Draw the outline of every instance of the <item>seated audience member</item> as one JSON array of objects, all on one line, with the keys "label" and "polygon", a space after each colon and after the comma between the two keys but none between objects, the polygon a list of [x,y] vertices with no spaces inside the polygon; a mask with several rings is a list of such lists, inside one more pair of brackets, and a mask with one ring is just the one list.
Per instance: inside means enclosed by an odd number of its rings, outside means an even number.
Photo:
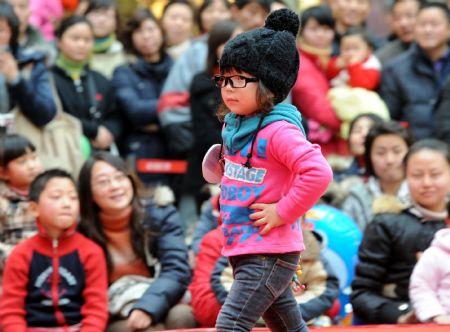
[{"label": "seated audience member", "polygon": [[118,113],[115,109],[111,86],[108,80],[101,74],[89,68],[88,63],[94,44],[94,36],[92,26],[86,18],[79,16],[70,16],[62,21],[57,31],[57,40],[59,52],[56,62],[51,71],[56,87],[57,96],[60,100],[64,111],[79,119],[82,125],[83,133],[90,141],[93,148],[102,150],[110,149],[115,140],[121,134],[121,121]]},{"label": "seated audience member", "polygon": [[436,129],[437,133],[436,134],[437,138],[445,142],[450,142],[450,82],[450,76],[448,77],[443,88],[443,89],[440,101],[435,111],[436,125]]},{"label": "seated audience member", "polygon": [[[161,124],[166,136],[170,155],[175,158],[186,158],[193,144],[191,114],[189,100],[189,91],[193,76],[206,69],[207,47],[206,36],[192,42],[190,47],[175,63],[168,76],[163,88],[158,106],[158,114]],[[270,11],[271,0],[237,0],[233,6],[233,17],[244,30],[249,30],[254,28],[263,26],[267,15]]]},{"label": "seated audience member", "polygon": [[383,70],[380,92],[389,109],[392,119],[408,122],[411,129],[416,139],[420,139],[433,136],[435,132],[435,116],[433,110],[443,85],[450,72],[450,56],[448,43],[449,37],[449,12],[448,7],[435,2],[430,2],[422,5],[419,11],[415,28],[416,43],[406,52],[387,64]]},{"label": "seated audience member", "polygon": [[448,191],[450,187],[450,153],[448,145],[437,140],[427,139],[418,142],[412,145],[405,159],[406,167],[406,177],[413,203],[408,208],[376,215],[373,220],[367,227],[360,246],[358,255],[359,261],[356,267],[355,277],[352,283],[351,301],[355,318],[363,323],[370,324],[405,324],[415,322],[417,317],[411,305],[408,292],[410,277],[417,260],[421,253],[428,248],[436,232],[441,229],[446,227]]},{"label": "seated audience member", "polygon": [[[213,327],[222,306],[230,289],[233,279],[232,270],[226,258],[221,255],[222,231],[217,227],[205,235],[201,241],[194,271],[193,281],[189,288],[192,296],[191,303],[196,321],[203,327]],[[324,315],[332,306],[338,295],[339,289],[338,279],[327,261],[320,253],[320,243],[311,231],[304,230],[303,233],[306,249],[302,254],[302,274],[299,279],[299,283],[305,286],[294,290],[294,294],[305,322],[313,323],[314,318]]]},{"label": "seated audience member", "polygon": [[350,188],[348,195],[342,205],[342,210],[351,217],[355,221],[362,232],[373,219],[373,211],[378,198],[383,195],[391,195],[397,197],[403,204],[409,204],[409,194],[405,178],[403,160],[412,142],[412,138],[409,131],[396,122],[386,122],[373,125],[367,135],[365,141],[365,149],[364,153],[365,165],[368,178],[366,183],[361,183]]},{"label": "seated audience member", "polygon": [[203,177],[201,167],[203,158],[210,147],[214,144],[221,143],[222,140],[221,135],[222,124],[217,117],[217,110],[221,100],[220,93],[220,89],[215,86],[211,78],[219,72],[218,63],[221,53],[226,42],[243,31],[234,21],[223,21],[216,24],[213,28],[208,37],[208,46],[207,69],[194,76],[190,89],[190,98],[194,144],[192,149],[188,157],[188,166],[187,173],[183,180],[183,187],[179,205],[185,225],[185,230],[193,227],[198,218],[199,208],[205,198],[205,188],[206,182]]},{"label": "seated audience member", "polygon": [[91,24],[95,37],[94,42],[93,53],[89,62],[91,69],[95,70],[99,72],[109,79],[111,78],[115,68],[125,63],[126,62],[124,49],[122,43],[117,40],[116,33],[118,26],[118,15],[116,5],[114,0],[90,0],[87,8],[84,14]]},{"label": "seated audience member", "polygon": [[[165,53],[163,33],[155,17],[146,9],[138,9],[127,22],[124,34],[124,40],[127,50],[135,56],[129,58],[128,63],[117,68],[114,73],[112,82],[118,109],[125,121],[123,134],[120,140],[119,148],[122,156],[135,159],[146,158],[159,158],[163,159],[167,157],[167,150],[164,136],[161,130],[157,113],[157,104],[162,87],[173,63],[172,59]],[[141,180],[148,186],[154,186],[160,183],[168,183],[169,179],[167,175],[138,173]]]},{"label": "seated audience member", "polygon": [[11,134],[0,137],[0,248],[0,280],[4,265],[4,261],[14,246],[18,244],[21,240],[25,239],[35,234],[37,230],[34,216],[29,209],[30,203],[28,196],[30,185],[34,178],[44,170],[32,143],[27,139],[21,135]]},{"label": "seated audience member", "polygon": [[332,44],[334,33],[334,20],[330,9],[326,6],[317,6],[306,9],[301,15],[301,20],[302,24],[300,29],[299,50],[302,64],[299,69],[298,78],[291,92],[292,96],[292,103],[299,109],[308,122],[308,139],[321,145],[324,154],[337,153],[341,154],[345,149],[345,142],[337,137],[338,132],[341,124],[335,113],[327,96],[330,86],[325,73],[331,54]]},{"label": "seated audience member", "polygon": [[[341,38],[349,28],[357,27],[366,29],[366,21],[370,13],[371,7],[371,0],[331,0],[329,3],[336,21],[336,32],[333,44],[333,55],[339,55],[339,46]],[[382,46],[385,42],[384,38],[379,37],[370,31],[366,31],[373,44],[374,49],[376,50]]]},{"label": "seated audience member", "polygon": [[332,86],[337,87],[346,86],[356,88],[363,88],[369,90],[375,90],[378,86],[381,74],[381,65],[378,59],[373,55],[371,43],[363,29],[359,28],[349,28],[342,36],[340,42],[340,55],[331,59],[327,67],[327,76]]},{"label": "seated audience member", "polygon": [[[20,24],[18,39],[20,47],[26,51],[38,51],[44,54],[46,59],[46,64],[51,64],[54,62],[56,55],[56,50],[53,44],[45,40],[43,35],[38,26],[33,25],[33,15],[36,10],[36,0],[2,0],[9,2],[12,6],[19,20]],[[45,11],[48,12],[53,10],[53,6],[58,6],[58,4],[52,4],[53,0],[47,0],[44,7],[41,0],[40,8],[41,12]],[[55,18],[54,16],[54,22],[62,18],[62,12],[57,11]]]},{"label": "seated audience member", "polygon": [[163,14],[161,19],[161,23],[164,33],[168,53],[174,61],[179,58],[189,47],[191,43],[191,39],[193,32],[194,25],[195,9],[189,0],[169,0],[163,10]]},{"label": "seated audience member", "polygon": [[79,215],[79,204],[76,185],[70,175],[64,171],[54,169],[47,171],[36,177],[30,187],[30,208],[37,220],[39,233],[17,245],[13,250],[6,262],[3,281],[3,292],[0,307],[0,324],[4,332],[32,331],[104,331],[108,319],[107,284],[107,273],[105,257],[100,246],[75,231]]},{"label": "seated audience member", "polygon": [[394,58],[408,50],[414,40],[414,31],[417,15],[421,1],[419,0],[395,0],[390,8],[390,17],[393,39],[375,52],[375,55],[379,60],[383,66],[390,60]]},{"label": "seated audience member", "polygon": [[[42,53],[30,51],[26,52],[19,44],[18,38],[20,29],[20,22],[11,5],[5,1],[0,1],[0,24],[2,31],[0,42],[0,80],[0,118],[5,119],[8,115],[12,115],[11,111],[15,106],[19,107],[21,112],[34,124],[39,127],[45,125],[53,119],[56,113],[56,108],[51,91],[49,75],[44,63],[45,57]],[[3,120],[2,122],[0,132],[8,131]]]},{"label": "seated audience member", "polygon": [[349,150],[352,157],[351,163],[347,168],[341,169],[333,169],[334,173],[334,181],[339,182],[350,176],[357,176],[364,177],[366,173],[365,161],[364,158],[366,137],[371,128],[375,125],[384,122],[381,118],[374,114],[366,113],[355,117],[349,126],[348,143]]},{"label": "seated audience member", "polygon": [[80,171],[79,184],[81,207],[81,217],[80,228],[83,233],[101,246],[106,256],[108,269],[110,310],[110,324],[107,331],[151,331],[161,329],[189,328],[195,326],[189,305],[177,304],[185,292],[190,281],[190,268],[180,220],[175,207],[161,204],[162,198],[156,196],[152,199],[145,199],[138,194],[138,183],[121,159],[101,151],[88,159]]},{"label": "seated audience member", "polygon": [[[411,301],[415,314],[420,322],[432,322],[446,325],[450,324],[450,297],[448,284],[450,279],[450,229],[448,227],[437,232],[430,247],[423,253],[413,271],[410,282],[410,295]],[[450,226],[448,222],[446,226]]]}]

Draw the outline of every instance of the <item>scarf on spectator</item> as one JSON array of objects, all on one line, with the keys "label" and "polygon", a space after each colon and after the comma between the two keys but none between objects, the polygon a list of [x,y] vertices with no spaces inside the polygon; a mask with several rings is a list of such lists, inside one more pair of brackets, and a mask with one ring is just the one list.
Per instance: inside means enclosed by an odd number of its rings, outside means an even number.
[{"label": "scarf on spectator", "polygon": [[65,71],[69,77],[70,77],[75,81],[79,80],[84,70],[85,65],[88,63],[88,60],[84,61],[74,61],[69,59],[61,53],[59,53],[59,54],[56,61],[56,66],[57,66]]},{"label": "scarf on spectator", "polygon": [[417,216],[417,217],[421,218],[422,221],[428,221],[445,220],[449,217],[448,212],[446,209],[440,212],[432,211],[422,206],[415,202],[414,202],[412,208],[411,206],[410,212]]},{"label": "scarf on spectator", "polygon": [[300,51],[308,54],[314,56],[312,57],[316,58],[321,68],[326,68],[327,65],[330,59],[332,51],[332,50],[331,46],[330,48],[323,49],[312,46],[306,43],[300,38],[298,43]]},{"label": "scarf on spectator", "polygon": [[116,36],[114,32],[108,36],[99,38],[95,38],[93,52],[96,53],[104,53],[113,45],[116,40]]}]

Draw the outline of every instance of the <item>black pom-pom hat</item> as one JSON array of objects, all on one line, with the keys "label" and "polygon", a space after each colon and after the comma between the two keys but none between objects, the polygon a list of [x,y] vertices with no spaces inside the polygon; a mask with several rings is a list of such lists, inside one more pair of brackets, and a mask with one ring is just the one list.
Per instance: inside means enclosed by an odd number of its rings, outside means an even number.
[{"label": "black pom-pom hat", "polygon": [[297,78],[299,63],[299,56],[296,45],[296,38],[300,25],[300,21],[298,15],[291,10],[285,8],[272,12],[267,18],[264,27],[255,29],[241,34],[228,42],[225,46],[220,62],[220,68],[222,73],[234,68],[241,70],[249,73],[260,79],[264,84],[275,96],[275,103],[279,103],[285,99],[289,93]]}]

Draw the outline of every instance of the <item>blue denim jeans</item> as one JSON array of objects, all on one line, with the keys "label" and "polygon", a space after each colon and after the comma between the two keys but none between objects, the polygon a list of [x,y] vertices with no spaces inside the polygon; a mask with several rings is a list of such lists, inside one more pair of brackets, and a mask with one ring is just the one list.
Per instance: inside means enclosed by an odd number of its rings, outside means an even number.
[{"label": "blue denim jeans", "polygon": [[216,321],[216,328],[218,332],[245,331],[250,331],[261,316],[271,331],[296,332],[308,332],[307,327],[301,316],[300,310],[292,292],[290,285],[293,276],[296,271],[300,255],[299,253],[289,253],[285,254],[265,255],[243,255],[230,257],[229,261],[233,269],[234,281],[230,291]]}]

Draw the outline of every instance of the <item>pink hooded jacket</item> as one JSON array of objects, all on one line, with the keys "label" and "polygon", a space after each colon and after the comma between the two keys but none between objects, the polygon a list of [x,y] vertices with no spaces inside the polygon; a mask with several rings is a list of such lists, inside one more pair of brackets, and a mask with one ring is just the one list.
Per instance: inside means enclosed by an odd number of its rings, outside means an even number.
[{"label": "pink hooded jacket", "polygon": [[411,277],[410,286],[410,296],[411,302],[416,312],[416,315],[421,322],[425,322],[439,315],[450,315],[450,228],[446,228],[437,232],[431,245],[423,254],[415,267]]}]

